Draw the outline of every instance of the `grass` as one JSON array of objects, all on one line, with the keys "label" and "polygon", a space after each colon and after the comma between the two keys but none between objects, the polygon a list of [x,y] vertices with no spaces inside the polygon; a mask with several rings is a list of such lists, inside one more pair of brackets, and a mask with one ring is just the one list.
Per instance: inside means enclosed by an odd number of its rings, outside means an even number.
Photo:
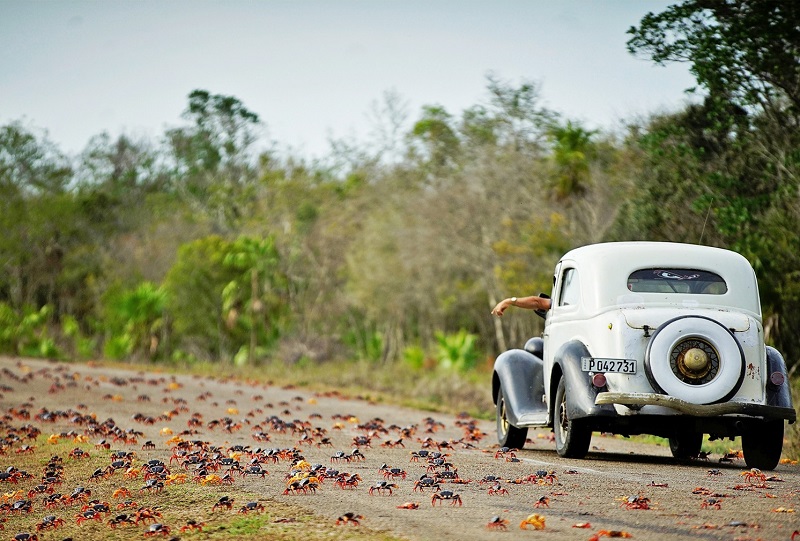
[{"label": "grass", "polygon": [[[732,440],[728,439],[710,441],[708,435],[705,434],[701,450],[705,452],[709,452],[715,455],[722,455],[732,451],[741,449],[741,438],[737,437]],[[630,437],[633,441],[669,447],[669,439],[651,435],[639,435]]]},{"label": "grass", "polygon": [[159,371],[167,373],[187,373],[219,378],[231,378],[283,386],[292,385],[319,392],[335,392],[376,402],[402,405],[433,412],[452,413],[465,412],[479,419],[494,419],[495,410],[491,395],[491,369],[489,365],[466,373],[433,369],[411,369],[402,363],[389,363],[381,364],[364,361],[340,361],[315,364],[309,363],[288,364],[278,361],[271,361],[254,366],[237,367],[227,363],[210,363],[141,365],[102,362],[106,366],[115,366],[123,368]]}]

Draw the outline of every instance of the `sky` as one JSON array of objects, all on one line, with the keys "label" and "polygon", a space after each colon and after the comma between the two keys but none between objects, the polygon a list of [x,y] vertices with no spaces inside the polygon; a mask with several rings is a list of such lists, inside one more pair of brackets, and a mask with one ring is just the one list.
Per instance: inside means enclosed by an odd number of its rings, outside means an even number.
[{"label": "sky", "polygon": [[331,139],[367,140],[375,125],[372,112],[388,92],[400,97],[411,122],[419,118],[423,105],[440,105],[456,117],[466,108],[488,102],[487,77],[488,73],[514,86],[530,81],[538,84],[543,105],[592,129],[615,129],[623,120],[680,108],[688,100],[684,91],[695,83],[686,65],[655,66],[648,60],[634,57],[626,51],[627,30],[649,12],[660,12],[673,2],[657,0],[224,0],[40,0],[0,0],[0,126],[15,121],[42,131],[65,153],[76,154],[85,148],[91,137],[103,133],[158,139],[168,128],[184,125],[181,115],[194,88],[236,97],[265,123],[264,139],[293,154],[310,158],[325,156]]}]

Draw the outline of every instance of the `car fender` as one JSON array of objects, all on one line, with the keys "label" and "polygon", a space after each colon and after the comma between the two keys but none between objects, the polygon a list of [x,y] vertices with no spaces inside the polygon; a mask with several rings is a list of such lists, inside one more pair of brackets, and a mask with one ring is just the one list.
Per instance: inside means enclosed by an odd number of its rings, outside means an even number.
[{"label": "car fender", "polygon": [[[567,414],[570,419],[575,419],[587,417],[617,415],[613,405],[595,405],[595,398],[604,389],[598,389],[592,385],[590,374],[581,370],[581,358],[591,356],[585,344],[579,341],[571,341],[562,345],[556,353],[554,359],[554,368],[551,375],[550,400],[554,402],[559,378],[565,377]],[[555,411],[553,406],[551,411]]]},{"label": "car fender", "polygon": [[495,359],[492,383],[492,395],[494,403],[497,403],[498,390],[502,387],[505,399],[507,419],[513,426],[545,426],[547,417],[547,406],[543,399],[544,391],[543,362],[541,358],[521,349],[513,349],[504,352]]},{"label": "car fender", "polygon": [[[786,364],[780,352],[776,349],[770,346],[766,346],[767,363],[766,392],[767,405],[773,406],[793,408],[793,403],[789,383],[789,379]],[[775,385],[770,381],[770,377],[777,372],[783,376],[783,383],[780,385]]]}]

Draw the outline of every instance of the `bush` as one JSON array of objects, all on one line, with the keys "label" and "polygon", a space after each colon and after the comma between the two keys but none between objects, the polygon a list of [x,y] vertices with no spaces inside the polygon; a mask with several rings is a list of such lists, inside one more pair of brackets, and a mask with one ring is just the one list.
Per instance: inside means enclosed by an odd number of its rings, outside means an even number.
[{"label": "bush", "polygon": [[452,370],[460,372],[466,372],[473,368],[476,364],[479,356],[476,347],[477,336],[469,333],[462,328],[457,334],[446,334],[439,332],[435,334],[438,343],[437,356],[438,366],[445,370]]}]

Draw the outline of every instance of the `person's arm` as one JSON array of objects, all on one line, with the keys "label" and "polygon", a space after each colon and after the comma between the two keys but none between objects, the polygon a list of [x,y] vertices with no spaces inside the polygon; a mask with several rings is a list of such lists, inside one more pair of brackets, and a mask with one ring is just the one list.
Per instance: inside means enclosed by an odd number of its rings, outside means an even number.
[{"label": "person's arm", "polygon": [[511,306],[534,310],[549,310],[551,306],[551,302],[550,299],[544,298],[538,296],[518,297],[507,298],[499,302],[492,311],[491,313],[499,317],[503,315],[504,311]]}]

